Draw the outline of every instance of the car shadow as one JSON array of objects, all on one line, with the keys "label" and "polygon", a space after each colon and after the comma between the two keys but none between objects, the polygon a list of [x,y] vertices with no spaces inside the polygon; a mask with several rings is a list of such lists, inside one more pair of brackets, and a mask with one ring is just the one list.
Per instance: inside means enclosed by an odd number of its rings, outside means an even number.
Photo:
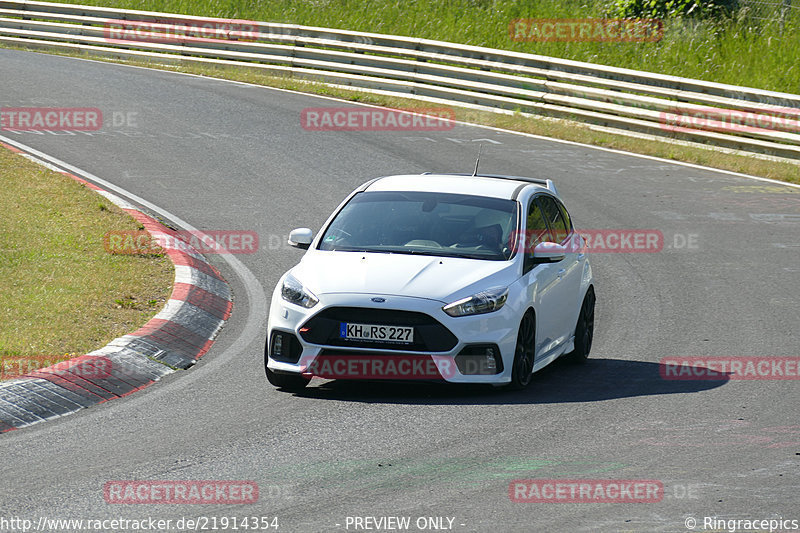
[{"label": "car shadow", "polygon": [[564,361],[557,361],[535,374],[529,387],[523,391],[511,391],[484,385],[463,385],[446,383],[386,381],[352,381],[338,380],[326,381],[313,379],[309,387],[295,394],[299,397],[370,403],[454,405],[472,405],[538,404],[599,401],[630,397],[700,392],[722,386],[730,379],[725,375],[716,380],[672,380],[663,378],[666,369],[660,363],[614,359],[589,359],[585,365],[574,365]]}]

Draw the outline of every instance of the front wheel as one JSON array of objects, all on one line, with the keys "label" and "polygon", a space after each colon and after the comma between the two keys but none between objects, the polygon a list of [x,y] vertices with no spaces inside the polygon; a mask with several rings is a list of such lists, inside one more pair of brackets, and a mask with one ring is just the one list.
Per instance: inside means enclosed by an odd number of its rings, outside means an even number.
[{"label": "front wheel", "polygon": [[535,344],[535,324],[534,319],[531,313],[526,313],[523,318],[519,330],[515,350],[515,354],[512,369],[511,383],[507,387],[512,390],[523,390],[531,383],[534,362]]},{"label": "front wheel", "polygon": [[274,372],[268,368],[266,368],[266,375],[269,382],[274,386],[289,392],[298,392],[304,389],[311,380],[299,374],[294,374],[278,373]]},{"label": "front wheel", "polygon": [[590,287],[584,299],[579,315],[575,333],[574,350],[565,356],[568,361],[574,363],[581,364],[587,362],[593,341],[594,322],[595,295],[593,289]]}]

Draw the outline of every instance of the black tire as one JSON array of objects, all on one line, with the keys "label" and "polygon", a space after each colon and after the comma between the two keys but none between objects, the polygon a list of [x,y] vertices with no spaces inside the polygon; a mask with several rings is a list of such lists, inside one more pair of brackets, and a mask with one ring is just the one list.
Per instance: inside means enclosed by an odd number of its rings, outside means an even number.
[{"label": "black tire", "polygon": [[266,368],[266,375],[269,382],[274,386],[282,390],[290,392],[298,392],[304,389],[311,380],[299,374],[277,373],[272,371],[268,368]]},{"label": "black tire", "polygon": [[582,364],[586,362],[589,356],[593,340],[594,326],[594,320],[595,296],[593,288],[590,287],[585,297],[580,310],[578,320],[575,331],[575,337],[574,350],[564,356],[568,361],[575,364]]},{"label": "black tire", "polygon": [[524,315],[520,325],[516,345],[512,371],[511,382],[507,387],[511,390],[523,390],[531,383],[535,350],[535,321],[533,315],[529,312]]}]

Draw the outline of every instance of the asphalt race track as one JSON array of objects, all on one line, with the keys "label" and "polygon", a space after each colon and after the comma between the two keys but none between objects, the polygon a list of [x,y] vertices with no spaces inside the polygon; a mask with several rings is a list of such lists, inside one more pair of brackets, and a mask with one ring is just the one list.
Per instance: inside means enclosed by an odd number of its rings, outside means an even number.
[{"label": "asphalt race track", "polygon": [[[102,109],[107,126],[97,133],[1,132],[3,137],[40,151],[124,189],[198,229],[257,231],[262,245],[255,255],[208,256],[234,288],[234,313],[211,351],[193,369],[173,374],[145,391],[56,420],[0,435],[0,518],[115,519],[278,516],[280,531],[356,531],[354,517],[411,517],[411,532],[420,517],[440,517],[451,531],[586,531],[685,532],[691,517],[701,532],[705,516],[732,519],[800,519],[800,428],[798,379],[695,381],[662,379],[658,361],[669,356],[799,356],[798,304],[800,271],[800,189],[623,154],[461,125],[445,132],[311,132],[299,127],[303,108],[344,105],[331,100],[181,74],[0,49],[0,107],[94,107]],[[656,253],[597,253],[592,256],[598,300],[595,344],[587,366],[554,364],[535,376],[530,390],[518,393],[428,384],[377,384],[316,381],[301,395],[278,392],[266,383],[263,366],[264,332],[270,293],[280,275],[299,260],[301,252],[283,244],[290,229],[304,225],[317,230],[336,205],[356,186],[373,177],[398,173],[471,171],[479,143],[484,143],[481,171],[553,178],[580,229],[656,229],[664,234],[663,250]],[[104,498],[104,484],[117,480],[252,480],[260,486],[258,503],[241,505],[109,504]],[[664,485],[661,500],[651,503],[516,503],[509,498],[509,484],[515,479],[655,480]],[[132,119],[114,127],[107,121],[124,116]]]}]

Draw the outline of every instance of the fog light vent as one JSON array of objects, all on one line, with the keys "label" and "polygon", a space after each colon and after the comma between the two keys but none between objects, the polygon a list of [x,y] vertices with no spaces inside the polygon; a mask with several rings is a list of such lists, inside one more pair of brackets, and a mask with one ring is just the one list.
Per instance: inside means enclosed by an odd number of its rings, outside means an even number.
[{"label": "fog light vent", "polygon": [[499,349],[497,345],[470,345],[465,347],[461,351],[455,358],[456,365],[461,373],[465,375],[494,375],[503,372],[503,364]]},{"label": "fog light vent", "polygon": [[293,363],[298,362],[302,353],[302,346],[297,338],[291,333],[280,331],[273,331],[271,336],[269,354],[271,358],[277,361]]}]

